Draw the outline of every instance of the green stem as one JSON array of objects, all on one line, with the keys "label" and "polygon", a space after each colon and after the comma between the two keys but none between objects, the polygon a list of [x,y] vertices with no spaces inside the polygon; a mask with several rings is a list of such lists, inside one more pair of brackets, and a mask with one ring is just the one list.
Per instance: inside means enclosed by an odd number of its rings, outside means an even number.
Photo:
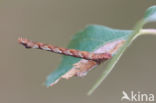
[{"label": "green stem", "polygon": [[95,90],[102,82],[108,75],[112,70],[113,68],[116,64],[120,58],[123,53],[126,49],[132,42],[137,36],[147,34],[151,34],[156,35],[156,29],[145,29],[139,30],[141,26],[138,26],[136,30],[132,33],[132,35],[127,41],[125,44],[120,50],[109,62],[106,68],[102,74],[102,76],[100,78],[90,90],[89,89],[88,95],[91,95]]},{"label": "green stem", "polygon": [[149,34],[156,35],[156,29],[144,29],[140,31],[140,35],[144,35]]}]

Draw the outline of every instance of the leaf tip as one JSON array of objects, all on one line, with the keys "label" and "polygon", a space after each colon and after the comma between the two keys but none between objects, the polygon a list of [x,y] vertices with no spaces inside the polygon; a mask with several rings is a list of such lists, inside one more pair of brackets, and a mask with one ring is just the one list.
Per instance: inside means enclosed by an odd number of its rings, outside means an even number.
[{"label": "leaf tip", "polygon": [[156,5],[152,5],[154,6],[149,7],[145,12],[144,18],[145,20],[145,22],[152,22],[156,21]]}]

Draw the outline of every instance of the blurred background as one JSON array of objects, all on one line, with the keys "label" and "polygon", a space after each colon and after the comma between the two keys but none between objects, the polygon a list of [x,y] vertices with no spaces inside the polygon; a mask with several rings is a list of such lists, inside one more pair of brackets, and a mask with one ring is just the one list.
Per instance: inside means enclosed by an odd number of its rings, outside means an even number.
[{"label": "blurred background", "polygon": [[[61,80],[56,86],[47,89],[44,85],[45,78],[49,74],[58,66],[61,60],[61,56],[44,51],[36,50],[32,49],[28,50],[17,43],[17,38],[22,36],[35,41],[41,41],[45,43],[50,43],[62,47],[66,47],[74,34],[89,24],[98,24],[120,29],[131,29],[135,24],[143,15],[144,11],[150,6],[156,4],[156,0],[0,0],[0,53],[0,103],[71,103],[121,103],[122,92],[123,90],[129,92],[133,90],[135,92],[139,91],[143,93],[152,93],[156,95],[156,84],[155,80],[156,76],[156,36],[148,35],[137,38],[124,54],[109,76],[95,92],[94,94],[89,97],[85,95],[102,73],[101,72],[106,68],[104,64],[93,70],[84,78],[80,78],[74,77],[69,80]],[[152,23],[145,26],[147,28],[156,28],[156,24]]]}]

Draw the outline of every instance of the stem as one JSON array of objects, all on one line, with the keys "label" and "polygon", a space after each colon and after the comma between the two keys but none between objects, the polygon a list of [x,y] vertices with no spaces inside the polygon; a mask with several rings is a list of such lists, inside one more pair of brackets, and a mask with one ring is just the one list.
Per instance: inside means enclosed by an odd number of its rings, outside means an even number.
[{"label": "stem", "polygon": [[123,47],[121,47],[121,48],[117,54],[110,60],[106,68],[102,74],[102,75],[99,80],[94,84],[96,85],[92,85],[94,86],[89,90],[88,95],[90,95],[94,92],[97,87],[99,87],[99,86],[102,82],[108,75],[112,70],[113,68],[116,64],[120,58],[123,53],[126,49],[132,42],[137,37],[143,34],[143,35],[146,34],[151,34],[156,35],[156,29],[144,29],[140,30],[142,25],[140,26],[138,26],[132,34],[132,35],[127,41]]},{"label": "stem", "polygon": [[156,29],[144,29],[140,31],[140,35],[150,34],[155,35],[156,35]]}]

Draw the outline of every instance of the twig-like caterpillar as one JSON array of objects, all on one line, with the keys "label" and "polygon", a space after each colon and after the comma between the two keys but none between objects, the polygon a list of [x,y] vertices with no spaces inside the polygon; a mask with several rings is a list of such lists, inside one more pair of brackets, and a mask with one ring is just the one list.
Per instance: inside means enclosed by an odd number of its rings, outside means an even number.
[{"label": "twig-like caterpillar", "polygon": [[27,48],[34,48],[43,50],[50,51],[56,53],[65,55],[70,56],[76,57],[78,58],[82,58],[87,60],[91,60],[95,61],[99,63],[103,61],[111,58],[112,56],[111,54],[107,53],[95,53],[84,51],[77,50],[73,49],[69,49],[57,47],[52,45],[46,44],[39,42],[34,42],[30,40],[24,38],[20,38],[19,37],[18,42],[23,45]]}]

